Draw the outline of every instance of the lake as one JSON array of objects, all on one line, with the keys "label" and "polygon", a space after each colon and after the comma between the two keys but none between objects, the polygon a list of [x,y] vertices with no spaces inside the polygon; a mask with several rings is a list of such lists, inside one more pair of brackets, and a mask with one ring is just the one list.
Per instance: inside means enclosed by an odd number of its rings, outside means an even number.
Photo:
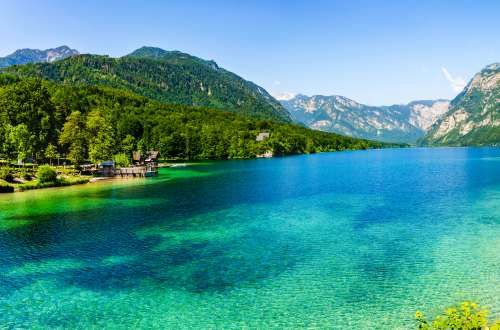
[{"label": "lake", "polygon": [[431,314],[461,300],[470,299],[492,306],[498,315],[500,308],[500,148],[413,148],[329,153],[268,159],[201,163],[185,168],[162,169],[159,177],[0,195],[0,327],[35,328],[59,327],[72,328],[282,328],[412,329],[415,310],[419,309]]}]

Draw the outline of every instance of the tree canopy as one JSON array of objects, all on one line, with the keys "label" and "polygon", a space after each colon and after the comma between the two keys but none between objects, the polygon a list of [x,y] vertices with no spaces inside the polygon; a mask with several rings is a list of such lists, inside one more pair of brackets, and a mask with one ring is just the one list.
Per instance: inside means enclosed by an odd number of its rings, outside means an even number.
[{"label": "tree canopy", "polygon": [[[30,158],[40,161],[51,160],[60,154],[77,165],[89,159],[93,162],[113,159],[116,155],[123,162],[123,155],[130,157],[133,150],[159,150],[163,158],[204,159],[252,158],[261,153],[268,151],[281,155],[355,149],[377,148],[389,145],[380,143],[311,130],[300,126],[244,116],[229,112],[201,107],[165,104],[138,95],[131,92],[107,87],[58,84],[37,78],[21,78],[0,74],[0,157],[12,160]],[[270,132],[270,137],[258,143],[255,137],[262,132]]]}]

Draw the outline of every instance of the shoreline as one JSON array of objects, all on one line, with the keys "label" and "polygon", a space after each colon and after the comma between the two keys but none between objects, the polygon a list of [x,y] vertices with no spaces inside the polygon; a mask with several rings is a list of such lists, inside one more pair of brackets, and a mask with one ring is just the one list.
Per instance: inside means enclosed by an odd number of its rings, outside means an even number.
[{"label": "shoreline", "polygon": [[[135,181],[136,180],[145,178],[133,177],[120,177],[122,176],[106,177],[78,176],[73,178],[73,180],[68,180],[64,177],[65,181],[54,182],[41,184],[35,181],[29,181],[23,184],[13,184],[0,180],[0,187],[5,186],[13,187],[13,191],[0,191],[0,195],[5,195],[32,190],[69,187],[79,185],[85,185],[90,183],[95,184],[109,184],[115,182]],[[271,158],[279,158],[292,156],[311,155],[325,153],[335,153],[363,151],[375,151],[393,149],[464,149],[468,148],[479,149],[500,148],[497,146],[440,146],[436,147],[416,146],[412,146],[410,147],[376,148],[360,150],[345,150],[320,152],[312,154],[281,155],[277,155]],[[211,160],[212,159],[188,160],[175,159],[170,162],[160,163],[157,167],[162,169],[169,168],[183,168],[193,166],[199,163],[210,161],[241,160],[255,160],[260,158],[239,158],[237,159]]]},{"label": "shoreline", "polygon": [[[62,188],[81,185],[96,184],[107,184],[131,181],[135,181],[138,179],[146,179],[143,177],[133,177],[123,176],[103,177],[81,176],[69,177],[71,178],[66,177],[60,178],[56,182],[40,183],[35,180],[22,183],[13,183],[15,184],[0,181],[0,186],[2,185],[12,187],[13,191],[0,192],[1,195],[5,195],[35,190],[57,188]],[[159,168],[183,168],[194,165],[194,163],[189,163],[164,163],[159,165]]]}]

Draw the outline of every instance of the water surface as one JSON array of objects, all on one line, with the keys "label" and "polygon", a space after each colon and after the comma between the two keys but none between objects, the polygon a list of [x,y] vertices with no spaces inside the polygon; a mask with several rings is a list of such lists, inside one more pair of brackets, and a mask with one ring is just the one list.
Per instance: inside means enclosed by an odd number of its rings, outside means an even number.
[{"label": "water surface", "polygon": [[439,149],[399,149],[347,152],[244,161],[228,161],[175,169],[163,169],[157,178],[0,195],[0,328],[276,328],[316,328],[407,329],[412,327],[414,311],[420,308],[433,314],[444,306],[466,299],[473,299],[492,306],[496,312],[500,307],[500,148],[443,148]]}]

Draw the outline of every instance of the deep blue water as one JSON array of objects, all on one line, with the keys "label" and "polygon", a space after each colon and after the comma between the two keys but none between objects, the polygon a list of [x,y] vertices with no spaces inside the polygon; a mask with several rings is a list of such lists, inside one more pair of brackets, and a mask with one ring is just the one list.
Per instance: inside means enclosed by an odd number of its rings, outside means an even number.
[{"label": "deep blue water", "polygon": [[217,162],[164,170],[157,178],[120,183],[44,190],[0,196],[0,327],[133,328],[314,328],[408,329],[412,327],[414,311],[420,309],[432,314],[446,306],[468,298],[491,306],[496,314],[500,307],[500,148],[449,148],[421,149],[413,148],[330,153],[257,160]]}]

